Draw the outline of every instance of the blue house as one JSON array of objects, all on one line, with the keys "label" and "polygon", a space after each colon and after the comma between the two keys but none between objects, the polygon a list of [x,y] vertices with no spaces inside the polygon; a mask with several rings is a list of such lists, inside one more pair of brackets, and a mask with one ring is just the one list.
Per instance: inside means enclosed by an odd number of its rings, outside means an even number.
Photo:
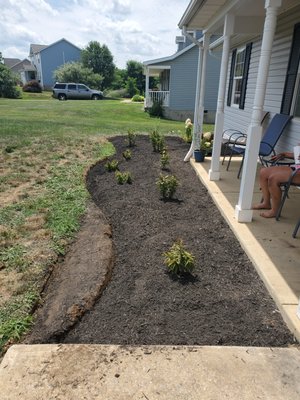
[{"label": "blue house", "polygon": [[[175,38],[178,46],[177,52],[172,56],[146,61],[144,63],[144,73],[146,76],[145,101],[145,108],[151,107],[154,101],[162,100],[164,109],[164,116],[171,119],[184,121],[188,118],[194,119],[194,113],[196,94],[197,88],[195,84],[198,72],[199,48],[198,43],[192,42],[187,36],[179,36]],[[205,86],[204,109],[204,122],[209,123],[214,123],[217,104],[218,83],[221,59],[222,58],[208,55],[207,66],[207,77]],[[159,77],[159,88],[149,88],[149,77]],[[197,31],[192,34],[196,42],[201,39],[202,33]]]},{"label": "blue house", "polygon": [[39,81],[41,85],[44,89],[48,89],[52,87],[54,82],[53,73],[57,68],[66,63],[71,62],[75,62],[80,60],[81,53],[81,49],[71,43],[64,38],[50,45],[45,45],[31,44],[29,58],[36,71],[35,79]]}]

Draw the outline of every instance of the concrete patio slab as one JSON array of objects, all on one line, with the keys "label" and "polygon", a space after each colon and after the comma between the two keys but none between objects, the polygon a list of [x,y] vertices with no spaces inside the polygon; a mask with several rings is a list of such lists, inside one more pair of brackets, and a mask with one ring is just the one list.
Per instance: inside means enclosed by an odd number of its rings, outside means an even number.
[{"label": "concrete patio slab", "polygon": [[[226,171],[225,166],[221,166],[221,179],[217,181],[210,181],[208,175],[210,164],[210,158],[203,163],[196,163],[191,159],[191,164],[201,181],[206,187],[212,198],[255,267],[257,271],[277,305],[287,325],[300,342],[300,320],[297,316],[297,311],[300,295],[300,231],[296,239],[291,236],[298,217],[299,219],[300,190],[292,188],[287,203],[284,208],[280,220],[261,218],[258,211],[254,212],[253,221],[249,223],[239,223],[235,218],[235,206],[238,201],[240,181],[237,177],[237,172],[240,160],[236,159],[232,162],[230,171]],[[260,202],[261,195],[257,176],[257,181],[255,185],[254,202]]]},{"label": "concrete patio slab", "polygon": [[280,349],[229,347],[187,347],[161,346],[131,347],[104,345],[15,345],[8,350],[0,368],[0,395],[2,400],[109,400],[222,400],[226,399],[231,400],[300,400],[300,351],[295,348]]}]

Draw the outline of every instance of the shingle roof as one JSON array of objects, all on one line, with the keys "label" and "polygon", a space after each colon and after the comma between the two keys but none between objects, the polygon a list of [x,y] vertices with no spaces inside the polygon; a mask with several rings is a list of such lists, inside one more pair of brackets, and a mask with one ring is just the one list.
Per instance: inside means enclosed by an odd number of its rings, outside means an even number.
[{"label": "shingle roof", "polygon": [[21,60],[17,58],[3,58],[4,63],[7,67],[11,68],[12,67],[16,64],[20,62],[21,62]]},{"label": "shingle roof", "polygon": [[30,55],[33,54],[37,53],[44,49],[45,48],[49,46],[47,45],[31,44],[30,47]]}]

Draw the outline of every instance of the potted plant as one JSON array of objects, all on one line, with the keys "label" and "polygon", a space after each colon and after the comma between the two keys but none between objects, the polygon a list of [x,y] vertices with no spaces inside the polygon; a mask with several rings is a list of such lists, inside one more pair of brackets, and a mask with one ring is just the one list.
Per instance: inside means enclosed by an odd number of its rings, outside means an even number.
[{"label": "potted plant", "polygon": [[199,148],[194,150],[194,157],[196,162],[202,162],[204,161],[207,154],[211,154],[213,143],[213,133],[211,132],[204,132],[206,133],[202,133]]}]

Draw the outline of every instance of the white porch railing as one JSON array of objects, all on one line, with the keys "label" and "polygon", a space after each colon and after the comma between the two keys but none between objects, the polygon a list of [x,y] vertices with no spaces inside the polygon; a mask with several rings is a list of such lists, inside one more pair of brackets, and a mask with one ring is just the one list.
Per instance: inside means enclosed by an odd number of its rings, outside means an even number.
[{"label": "white porch railing", "polygon": [[153,104],[153,102],[157,102],[162,101],[162,105],[165,106],[169,106],[169,98],[170,92],[168,91],[155,91],[149,90],[148,95],[145,100],[145,105],[147,108],[152,106]]}]

